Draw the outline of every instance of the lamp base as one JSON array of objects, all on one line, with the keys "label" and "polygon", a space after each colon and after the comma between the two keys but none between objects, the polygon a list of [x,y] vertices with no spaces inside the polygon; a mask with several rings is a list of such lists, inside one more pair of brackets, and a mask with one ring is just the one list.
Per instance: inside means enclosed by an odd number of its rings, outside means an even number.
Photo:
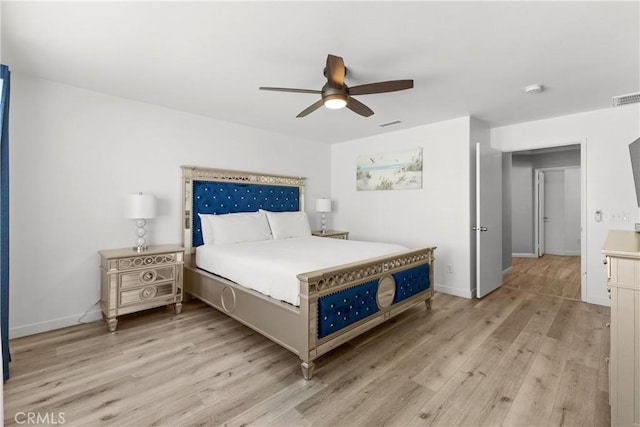
[{"label": "lamp base", "polygon": [[145,237],[146,233],[145,224],[146,226],[146,221],[143,219],[138,219],[136,222],[137,226],[136,230],[136,234],[138,237],[136,241],[136,245],[133,250],[139,253],[144,251],[148,249]]}]

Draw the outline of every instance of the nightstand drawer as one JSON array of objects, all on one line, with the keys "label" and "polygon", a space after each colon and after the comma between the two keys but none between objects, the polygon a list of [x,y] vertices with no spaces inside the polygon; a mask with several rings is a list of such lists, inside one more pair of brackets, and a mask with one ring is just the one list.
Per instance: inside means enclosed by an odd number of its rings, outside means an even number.
[{"label": "nightstand drawer", "polygon": [[156,283],[175,279],[175,266],[168,266],[166,267],[150,268],[142,270],[132,271],[120,274],[120,288],[123,289],[145,285],[151,285]]},{"label": "nightstand drawer", "polygon": [[143,267],[152,267],[157,265],[172,264],[176,262],[176,253],[163,253],[165,254],[160,254],[141,256],[123,258],[117,260],[117,269],[121,271],[129,269],[135,269]]},{"label": "nightstand drawer", "polygon": [[120,292],[120,305],[125,306],[131,304],[135,304],[143,302],[151,302],[156,299],[166,299],[166,297],[172,297],[175,292],[174,287],[174,282],[168,282],[168,283],[146,286],[134,289],[123,291]]}]

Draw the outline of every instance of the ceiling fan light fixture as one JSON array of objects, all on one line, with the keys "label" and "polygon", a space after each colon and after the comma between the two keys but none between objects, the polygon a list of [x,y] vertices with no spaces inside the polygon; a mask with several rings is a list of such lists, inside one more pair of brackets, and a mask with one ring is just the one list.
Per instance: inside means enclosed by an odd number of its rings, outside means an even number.
[{"label": "ceiling fan light fixture", "polygon": [[325,107],[329,109],[339,109],[344,108],[347,104],[347,96],[340,93],[330,94],[323,97],[323,102]]},{"label": "ceiling fan light fixture", "polygon": [[413,80],[396,80],[365,84],[349,88],[344,82],[344,78],[347,74],[347,70],[344,64],[343,58],[329,54],[327,60],[324,75],[327,79],[327,83],[319,90],[273,87],[259,87],[260,90],[300,93],[320,94],[321,98],[300,112],[296,117],[299,118],[305,117],[323,106],[329,109],[340,109],[345,107],[357,114],[363,117],[370,117],[375,113],[364,104],[356,99],[351,97],[351,95],[365,95],[399,91],[414,88]]}]

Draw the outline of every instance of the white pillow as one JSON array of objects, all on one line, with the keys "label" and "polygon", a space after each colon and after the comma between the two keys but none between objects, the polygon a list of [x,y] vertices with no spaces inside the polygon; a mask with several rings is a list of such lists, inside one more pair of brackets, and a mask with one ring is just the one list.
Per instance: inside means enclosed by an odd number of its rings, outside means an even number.
[{"label": "white pillow", "polygon": [[311,236],[311,232],[308,219],[306,213],[301,211],[291,212],[274,212],[259,210],[267,216],[273,239],[280,239]]},{"label": "white pillow", "polygon": [[260,212],[252,212],[248,213],[237,213],[217,215],[205,214],[198,214],[200,218],[202,235],[204,244],[217,244],[247,242],[269,240],[272,238],[266,215]]}]

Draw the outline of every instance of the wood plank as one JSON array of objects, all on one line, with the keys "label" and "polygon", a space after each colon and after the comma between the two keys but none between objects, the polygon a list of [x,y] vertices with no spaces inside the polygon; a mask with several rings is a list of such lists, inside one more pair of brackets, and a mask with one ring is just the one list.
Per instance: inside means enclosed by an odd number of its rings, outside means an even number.
[{"label": "wood plank", "polygon": [[434,391],[438,391],[469,357],[489,336],[493,336],[496,331],[522,302],[522,299],[508,297],[504,302],[503,310],[489,310],[483,305],[476,305],[473,310],[467,310],[466,316],[459,316],[459,322],[453,323],[459,327],[454,335],[439,333],[437,336],[448,341],[440,343],[433,349],[425,367],[419,373],[413,377],[414,381],[427,387]]},{"label": "wood plank", "polygon": [[555,339],[543,337],[541,347],[525,377],[523,382],[503,422],[503,426],[540,425],[546,425],[550,417],[555,398],[567,357],[567,345]]},{"label": "wood plank", "polygon": [[477,389],[486,379],[489,374],[495,370],[510,344],[493,337],[488,337],[482,345],[463,365],[451,378],[419,411],[409,422],[408,425],[453,425],[468,406],[469,401]]},{"label": "wood plank", "polygon": [[[531,305],[526,308],[524,304],[520,306],[521,310],[515,310],[512,316],[506,319],[504,323],[510,323],[509,334],[502,336],[507,339],[514,333],[518,334],[504,356],[499,362],[498,369],[491,373],[471,398],[469,407],[457,421],[457,424],[465,425],[472,424],[489,426],[502,424],[514,401],[543,343],[544,337],[560,307],[559,299],[542,296],[533,298],[529,293]],[[521,330],[514,330],[517,326],[521,326]],[[532,315],[527,314],[532,310]],[[528,321],[522,322],[528,317]]]},{"label": "wood plank", "polygon": [[560,426],[595,425],[596,413],[596,407],[602,405],[596,405],[597,389],[597,373],[596,369],[585,366],[570,360],[568,360],[565,365],[556,397],[552,410],[548,425],[553,426]]}]

